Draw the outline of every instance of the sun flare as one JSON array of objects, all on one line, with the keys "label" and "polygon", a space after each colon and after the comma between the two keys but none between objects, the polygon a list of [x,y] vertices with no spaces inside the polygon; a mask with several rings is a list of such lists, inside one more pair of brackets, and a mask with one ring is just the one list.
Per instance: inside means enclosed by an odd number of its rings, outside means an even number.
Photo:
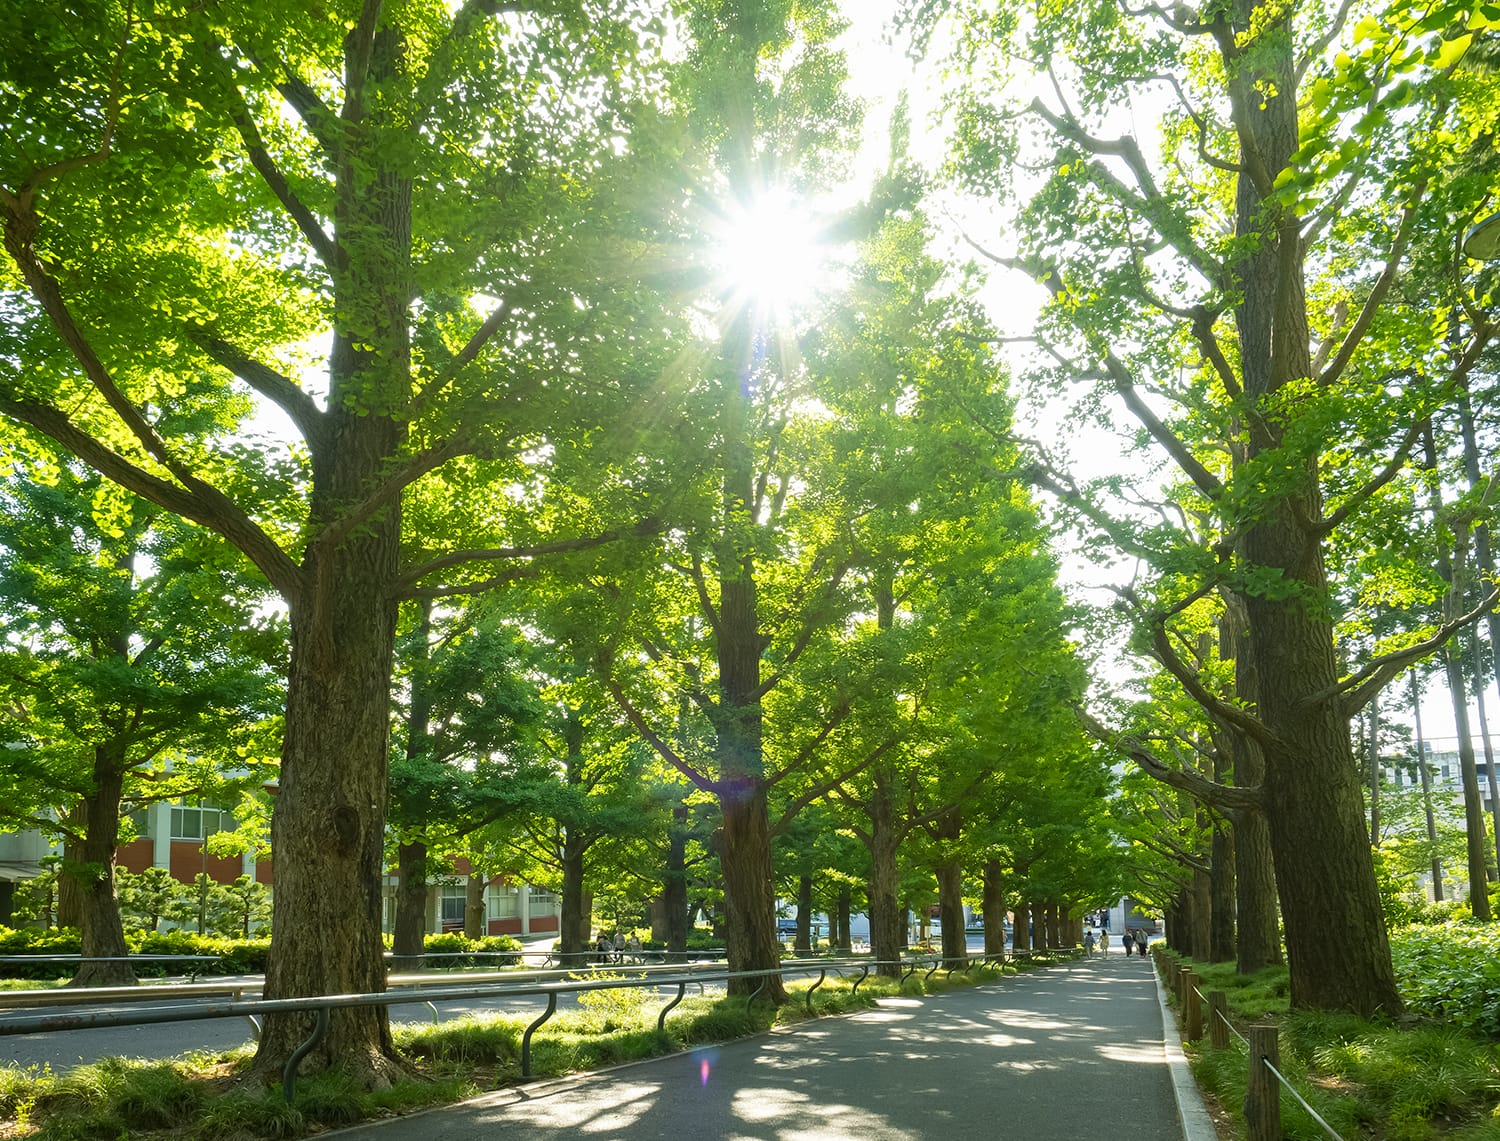
[{"label": "sun flare", "polygon": [[827,250],[814,216],[787,191],[773,189],[726,213],[720,234],[716,235],[717,259],[726,294],[733,305],[752,308],[774,318],[783,320],[793,309],[811,299],[826,269]]}]

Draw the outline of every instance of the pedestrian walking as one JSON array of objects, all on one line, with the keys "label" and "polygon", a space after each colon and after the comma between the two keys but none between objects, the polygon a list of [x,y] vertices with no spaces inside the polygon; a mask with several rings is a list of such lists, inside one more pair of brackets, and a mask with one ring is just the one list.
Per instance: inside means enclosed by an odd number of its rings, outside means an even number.
[{"label": "pedestrian walking", "polygon": [[612,945],[613,957],[613,961],[618,963],[624,961],[625,941],[623,933],[617,929],[613,937]]},{"label": "pedestrian walking", "polygon": [[1147,944],[1148,938],[1144,927],[1137,927],[1135,935],[1136,950],[1140,956],[1144,957],[1147,952]]},{"label": "pedestrian walking", "polygon": [[1099,936],[1099,945],[1102,954],[1107,955],[1109,943],[1109,934],[1107,929],[1101,929]]},{"label": "pedestrian walking", "polygon": [[1092,955],[1096,942],[1096,938],[1092,929],[1088,929],[1085,934],[1083,941],[1084,950],[1087,955]]},{"label": "pedestrian walking", "polygon": [[1133,936],[1128,928],[1122,933],[1121,938],[1125,953],[1129,956],[1132,952],[1134,948],[1134,943]]}]

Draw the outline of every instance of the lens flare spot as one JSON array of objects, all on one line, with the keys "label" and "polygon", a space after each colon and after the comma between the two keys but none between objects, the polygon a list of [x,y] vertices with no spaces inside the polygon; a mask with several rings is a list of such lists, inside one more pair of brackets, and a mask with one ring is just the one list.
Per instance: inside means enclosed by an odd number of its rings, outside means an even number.
[{"label": "lens flare spot", "polygon": [[701,1086],[706,1087],[709,1078],[711,1066],[710,1062],[706,1057],[700,1060],[700,1082]]}]

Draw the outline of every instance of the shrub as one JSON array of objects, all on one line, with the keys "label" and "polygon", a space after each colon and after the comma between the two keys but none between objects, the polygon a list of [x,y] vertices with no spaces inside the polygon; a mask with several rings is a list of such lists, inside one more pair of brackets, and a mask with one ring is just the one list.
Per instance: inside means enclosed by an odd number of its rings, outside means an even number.
[{"label": "shrub", "polygon": [[1391,948],[1399,989],[1411,1010],[1493,1038],[1500,1037],[1500,932],[1491,925],[1470,921],[1439,926],[1411,926],[1391,932]]}]

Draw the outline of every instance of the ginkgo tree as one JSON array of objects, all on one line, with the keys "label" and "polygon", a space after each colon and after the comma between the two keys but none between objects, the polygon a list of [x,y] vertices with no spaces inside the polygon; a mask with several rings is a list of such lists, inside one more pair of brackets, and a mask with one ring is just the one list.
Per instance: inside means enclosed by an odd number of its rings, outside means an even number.
[{"label": "ginkgo tree", "polygon": [[153,803],[188,796],[237,800],[232,772],[247,786],[269,780],[281,697],[284,631],[276,619],[255,616],[267,593],[231,546],[111,484],[39,440],[7,439],[9,475],[0,491],[0,619],[6,636],[0,647],[0,740],[5,741],[7,762],[0,774],[0,819],[12,830],[35,829],[62,842],[58,922],[79,928],[82,955],[74,984],[101,985],[136,981],[126,951],[115,881],[116,849],[122,839],[122,818]]},{"label": "ginkgo tree", "polygon": [[[1110,517],[1122,476],[1090,485],[1054,477],[1059,496],[1108,543],[1120,542],[1151,571],[1120,597],[1153,656],[1263,771],[1235,786],[1197,779],[1096,720],[1096,731],[1158,773],[1223,806],[1263,809],[1272,846],[1294,1006],[1399,1011],[1364,822],[1348,722],[1378,690],[1462,626],[1463,614],[1432,628],[1413,614],[1408,637],[1350,670],[1339,660],[1324,548],[1409,463],[1428,417],[1452,397],[1452,380],[1483,354],[1493,338],[1492,297],[1456,255],[1454,238],[1486,193],[1454,160],[1495,126],[1494,80],[1453,66],[1497,20],[1487,7],[1248,1],[1055,7],[913,0],[906,12],[925,33],[950,16],[956,68],[954,169],[967,188],[992,198],[1038,161],[1044,174],[1006,242],[974,237],[998,264],[1029,275],[1048,292],[1035,371],[1051,397],[1079,386],[1089,408],[1127,416],[1137,438],[1174,466],[1182,481],[1167,494],[1147,484],[1135,498],[1162,511],[1154,522]],[[1236,616],[1238,677],[1228,689],[1193,669],[1174,630],[1178,614],[1213,596]],[[1400,305],[1396,287],[1423,263],[1446,263],[1464,319]],[[1156,131],[1135,135],[1121,111],[1133,107]]]},{"label": "ginkgo tree", "polygon": [[[0,213],[4,234],[0,414],[41,432],[138,497],[231,540],[281,597],[291,629],[284,742],[272,830],[276,864],[274,940],[265,993],[275,997],[379,991],[384,985],[380,927],[392,645],[402,599],[481,590],[549,551],[604,541],[641,523],[655,471],[647,457],[624,479],[600,455],[638,455],[639,401],[674,353],[673,320],[639,276],[639,209],[679,175],[632,126],[658,118],[664,26],[658,5],[628,0],[509,5],[469,3],[168,3],[35,6],[0,62]],[[341,1065],[364,1085],[387,1081],[397,1065],[383,1009],[339,1010],[308,1065]],[[279,500],[263,496],[264,460],[233,425],[259,404],[275,407],[295,439]],[[272,1081],[308,1030],[302,1015],[274,1014],[264,1024],[254,1074]],[[587,505],[548,496],[548,488],[574,475],[590,481]],[[402,542],[403,527],[420,527],[424,543]]]}]

